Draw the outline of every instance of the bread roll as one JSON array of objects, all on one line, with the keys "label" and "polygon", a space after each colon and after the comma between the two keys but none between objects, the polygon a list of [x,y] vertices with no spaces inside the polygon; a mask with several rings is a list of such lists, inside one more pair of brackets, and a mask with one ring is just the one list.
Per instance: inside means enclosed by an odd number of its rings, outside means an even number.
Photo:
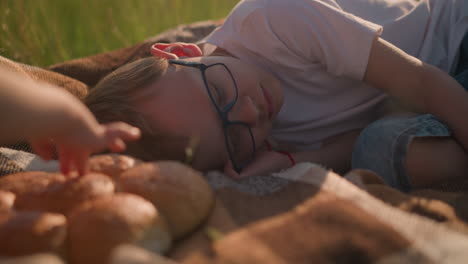
[{"label": "bread roll", "polygon": [[19,256],[42,252],[61,252],[66,238],[66,217],[60,214],[47,213],[34,211],[14,212],[13,211],[8,214],[4,214],[0,215],[0,256]]},{"label": "bread roll", "polygon": [[133,158],[129,156],[117,154],[105,154],[101,155],[97,155],[90,158],[88,163],[89,165],[89,170],[92,172],[96,172],[105,174],[109,176],[114,180],[116,180],[120,177],[121,173],[133,167],[142,163],[140,160]]},{"label": "bread roll", "polygon": [[70,263],[80,264],[84,263],[91,264],[102,264],[109,263],[110,254],[115,247],[123,243],[136,243],[141,246],[155,252],[163,252],[169,249],[171,242],[170,232],[165,221],[152,204],[141,197],[136,195],[125,193],[120,193],[111,196],[101,197],[91,200],[86,201],[75,209],[69,216],[69,246],[68,250]]},{"label": "bread roll", "polygon": [[0,264],[64,264],[63,260],[58,257],[58,256],[51,254],[43,253],[39,253],[41,254],[36,254],[32,255],[15,257],[0,257]]},{"label": "bread roll", "polygon": [[0,214],[6,213],[10,211],[12,209],[14,202],[15,198],[15,194],[11,192],[7,191],[4,191],[0,190]]},{"label": "bread roll", "polygon": [[35,210],[61,213],[66,215],[76,206],[82,202],[99,196],[110,195],[114,193],[114,183],[108,176],[96,173],[90,173],[80,177],[75,177],[71,178],[67,177],[65,181],[60,181],[52,182],[43,189],[39,189],[17,195],[15,203],[15,208],[22,210]]},{"label": "bread roll", "polygon": [[51,173],[36,171],[32,171],[28,172],[23,172],[12,174],[7,175],[0,178],[0,190],[9,191],[15,194],[17,197],[22,195],[22,194],[34,192],[40,192],[47,188],[51,184],[56,183],[65,182],[67,178],[63,175],[59,173]]},{"label": "bread roll", "polygon": [[179,263],[170,259],[155,253],[136,246],[131,244],[121,244],[112,251],[111,258],[111,263],[114,264],[175,264]]},{"label": "bread roll", "polygon": [[199,172],[178,162],[172,161],[161,161],[152,163],[145,163],[128,170],[122,174],[118,184],[121,191],[137,194],[152,202],[161,213],[166,217],[172,234],[175,238],[179,238],[193,230],[207,217],[214,203],[214,195],[211,188]]}]

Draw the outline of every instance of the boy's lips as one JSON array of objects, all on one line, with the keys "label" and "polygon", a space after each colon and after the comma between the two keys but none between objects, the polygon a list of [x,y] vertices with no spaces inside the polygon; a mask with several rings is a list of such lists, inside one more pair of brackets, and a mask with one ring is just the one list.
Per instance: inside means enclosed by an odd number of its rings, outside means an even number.
[{"label": "boy's lips", "polygon": [[274,107],[272,102],[272,98],[271,95],[267,89],[266,90],[262,84],[260,84],[262,90],[267,106],[269,119],[271,120],[273,116],[274,111]]}]

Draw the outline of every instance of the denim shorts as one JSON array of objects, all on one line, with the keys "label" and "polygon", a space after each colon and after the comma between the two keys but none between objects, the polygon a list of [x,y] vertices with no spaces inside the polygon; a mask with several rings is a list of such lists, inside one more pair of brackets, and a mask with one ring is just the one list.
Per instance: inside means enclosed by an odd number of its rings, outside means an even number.
[{"label": "denim shorts", "polygon": [[[412,190],[409,177],[406,172],[405,161],[408,147],[413,139],[419,137],[452,137],[452,132],[448,126],[429,113],[424,115],[410,116],[389,117],[378,120],[371,124],[362,131],[355,144],[353,149],[352,160],[352,168],[360,168],[372,170],[381,176],[387,184],[402,191],[406,192]],[[467,32],[460,48],[459,65],[452,76],[468,91],[468,34]]]}]

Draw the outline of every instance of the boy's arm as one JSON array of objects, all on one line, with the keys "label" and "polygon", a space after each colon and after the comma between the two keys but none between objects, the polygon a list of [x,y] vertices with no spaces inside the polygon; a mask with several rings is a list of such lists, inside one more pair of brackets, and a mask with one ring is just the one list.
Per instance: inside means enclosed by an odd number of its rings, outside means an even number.
[{"label": "boy's arm", "polygon": [[[384,91],[415,111],[425,113],[431,113],[447,123],[464,149],[468,151],[468,123],[465,119],[468,115],[468,93],[450,76],[437,68],[407,54],[388,42],[380,38],[375,38],[364,78],[365,82]],[[304,161],[310,161],[322,164],[337,171],[345,171],[349,168],[352,148],[355,138],[350,137],[337,140],[325,145],[320,150],[294,153],[293,156],[297,162]],[[236,177],[245,177],[253,175],[264,174],[292,166],[287,157],[273,152],[266,152],[245,169]]]},{"label": "boy's arm", "polygon": [[[346,173],[351,168],[351,155],[354,143],[360,132],[360,130],[352,130],[332,137],[324,142],[323,146],[319,149],[315,150],[290,153],[296,163],[303,162],[314,162],[342,174]],[[235,178],[243,178],[251,176],[268,175],[273,172],[277,172],[292,166],[291,161],[288,156],[274,151],[263,151],[256,154],[255,160],[242,170],[240,174],[237,174],[232,167],[226,166],[224,172],[229,176]]]},{"label": "boy's arm", "polygon": [[466,119],[468,115],[468,94],[458,82],[450,76],[437,68],[407,54],[398,48],[386,41],[380,38],[376,38],[373,43],[366,72],[364,77],[364,81],[369,84],[386,92],[412,109],[417,112],[430,113],[436,116],[446,123],[453,131],[455,136],[467,152],[468,150],[468,123]]}]

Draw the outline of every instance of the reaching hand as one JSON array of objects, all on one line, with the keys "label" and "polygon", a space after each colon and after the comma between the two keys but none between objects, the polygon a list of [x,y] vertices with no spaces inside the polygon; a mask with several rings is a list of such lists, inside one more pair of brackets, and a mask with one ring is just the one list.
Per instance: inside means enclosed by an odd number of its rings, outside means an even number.
[{"label": "reaching hand", "polygon": [[225,174],[231,177],[236,179],[240,179],[252,176],[264,176],[269,174],[275,172],[291,167],[291,162],[289,158],[285,155],[276,151],[258,151],[253,161],[249,164],[239,173],[234,170],[230,162],[227,163],[224,169]]},{"label": "reaching hand", "polygon": [[99,124],[93,115],[85,105],[71,94],[60,88],[47,84],[39,82],[0,67],[0,113],[8,113],[0,116],[1,127],[0,132],[0,142],[13,142],[17,140],[27,139],[37,154],[45,160],[53,159],[56,151],[59,158],[61,170],[64,174],[68,174],[71,169],[76,169],[80,175],[86,173],[87,159],[91,153],[108,149],[115,152],[123,151],[126,147],[124,141],[135,140],[140,137],[139,129],[120,122],[103,125]]},{"label": "reaching hand", "polygon": [[86,174],[87,168],[87,161],[90,154],[108,149],[114,152],[119,152],[124,151],[126,147],[124,141],[129,141],[138,139],[140,135],[139,129],[121,122],[117,122],[104,125],[95,124],[94,128],[82,127],[68,131],[63,131],[57,134],[52,138],[48,139],[30,139],[32,148],[39,156],[45,160],[49,160],[53,158],[55,151],[57,152],[60,164],[60,169],[63,174],[67,174],[75,168],[80,175]]},{"label": "reaching hand", "polygon": [[32,139],[31,142],[33,149],[42,159],[49,160],[53,158],[55,151],[57,152],[60,164],[61,172],[67,175],[72,169],[76,169],[80,175],[85,174],[87,169],[87,158],[93,153],[108,149],[114,152],[120,152],[126,149],[124,141],[135,140],[139,138],[140,134],[140,130],[121,122],[104,125],[96,124],[93,130],[84,127],[70,131],[64,131],[49,139]]}]

